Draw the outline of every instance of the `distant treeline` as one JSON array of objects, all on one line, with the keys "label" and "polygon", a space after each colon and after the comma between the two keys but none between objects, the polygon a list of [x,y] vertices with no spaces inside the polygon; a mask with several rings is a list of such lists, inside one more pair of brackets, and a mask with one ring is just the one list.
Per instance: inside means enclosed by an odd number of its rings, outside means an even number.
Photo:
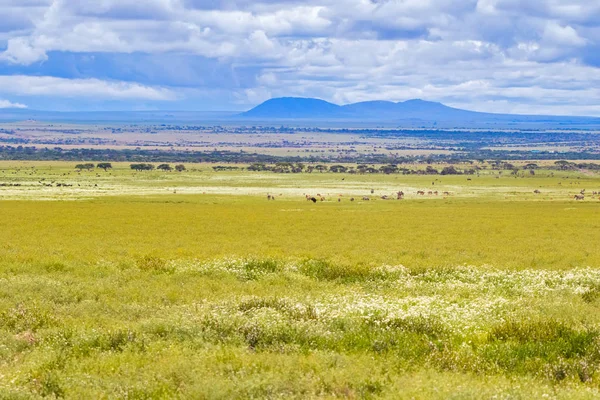
[{"label": "distant treeline", "polygon": [[300,156],[279,156],[242,152],[220,151],[201,152],[197,151],[154,150],[136,149],[86,149],[40,148],[25,146],[0,146],[0,160],[76,161],[101,160],[109,162],[164,163],[231,163],[250,164],[257,163],[274,164],[283,162],[296,163],[333,163],[384,164],[429,163],[439,162],[456,163],[474,160],[505,160],[509,161],[530,160],[566,160],[570,159],[589,160],[600,160],[600,154],[591,152],[560,152],[502,151],[477,149],[470,151],[463,151],[447,154],[441,154],[422,156],[398,156],[390,154],[334,154],[327,156],[316,155]]},{"label": "distant treeline", "polygon": [[[375,174],[379,173],[388,174],[403,174],[407,175],[411,174],[428,175],[457,175],[466,174],[470,175],[477,173],[477,168],[457,169],[454,165],[446,166],[439,170],[428,165],[425,170],[418,170],[401,167],[395,164],[384,165],[379,167],[359,163],[356,167],[336,164],[328,166],[324,164],[312,165],[307,165],[300,163],[279,162],[273,165],[268,165],[260,163],[253,164],[246,168],[249,171],[268,171],[276,173],[321,173],[325,172],[338,173],[361,174]],[[214,167],[215,171],[223,170],[222,168]]]}]

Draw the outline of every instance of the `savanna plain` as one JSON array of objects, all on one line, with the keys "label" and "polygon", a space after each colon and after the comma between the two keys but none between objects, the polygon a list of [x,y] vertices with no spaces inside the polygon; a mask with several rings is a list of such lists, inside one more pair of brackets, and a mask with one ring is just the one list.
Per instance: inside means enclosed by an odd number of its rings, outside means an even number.
[{"label": "savanna plain", "polygon": [[[218,171],[208,164],[186,164],[186,171],[134,171],[128,163],[113,163],[111,169],[77,170],[73,162],[1,161],[0,166],[0,324],[0,398],[196,398],[258,398],[591,399],[600,397],[600,202],[600,174],[589,169],[557,170],[553,162],[540,162],[534,174],[518,163],[512,171],[495,169],[483,161],[474,175],[360,174],[321,172],[287,174],[241,169]],[[573,198],[585,189],[583,201]]]}]

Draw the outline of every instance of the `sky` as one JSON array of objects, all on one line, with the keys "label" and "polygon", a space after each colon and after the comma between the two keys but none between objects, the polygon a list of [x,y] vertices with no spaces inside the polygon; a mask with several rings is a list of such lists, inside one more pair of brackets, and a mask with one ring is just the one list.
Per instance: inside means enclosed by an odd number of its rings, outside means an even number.
[{"label": "sky", "polygon": [[402,101],[415,98],[442,102],[448,105],[480,111],[510,113],[600,116],[600,0],[169,0],[0,0],[0,108],[21,108],[67,111],[111,110],[246,110],[269,98],[285,96],[316,97],[339,104],[373,100]]}]

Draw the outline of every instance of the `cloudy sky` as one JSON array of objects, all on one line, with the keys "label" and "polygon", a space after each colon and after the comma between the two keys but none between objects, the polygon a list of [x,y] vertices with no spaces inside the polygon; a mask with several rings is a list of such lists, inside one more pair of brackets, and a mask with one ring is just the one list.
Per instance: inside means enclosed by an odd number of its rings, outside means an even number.
[{"label": "cloudy sky", "polygon": [[150,109],[211,110],[244,110],[270,97],[287,96],[317,97],[340,104],[377,99],[398,101],[420,98],[480,111],[600,116],[600,0],[183,0],[0,0],[0,108],[15,107],[61,110],[141,110]]}]

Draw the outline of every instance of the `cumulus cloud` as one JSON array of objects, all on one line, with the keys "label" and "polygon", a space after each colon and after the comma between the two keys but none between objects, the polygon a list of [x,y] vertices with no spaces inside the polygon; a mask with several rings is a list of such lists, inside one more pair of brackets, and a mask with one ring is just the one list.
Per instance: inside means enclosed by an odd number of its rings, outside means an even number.
[{"label": "cumulus cloud", "polygon": [[4,100],[0,99],[0,109],[15,108],[19,109],[23,109],[27,108],[27,106],[23,104],[19,103],[14,103],[7,100]]},{"label": "cumulus cloud", "polygon": [[[108,96],[157,99],[173,98],[174,89],[162,88],[176,82],[180,93],[191,93],[199,84],[204,89],[226,89],[236,102],[250,105],[269,96],[280,95],[317,96],[340,102],[381,98],[395,100],[419,97],[450,102],[471,108],[499,107],[498,111],[530,110],[537,103],[541,110],[554,110],[554,105],[562,102],[586,112],[593,109],[589,103],[600,102],[600,93],[591,88],[598,84],[600,36],[600,4],[587,0],[462,0],[199,0],[4,0],[0,6],[1,15],[26,15],[13,27],[0,25],[0,43],[6,43],[0,54],[0,70],[8,68],[13,75],[37,75],[50,70],[49,63],[62,73],[61,87],[71,96],[85,96],[85,91],[74,88],[89,87]],[[57,68],[55,60],[65,54],[105,54],[104,59],[124,54],[140,61],[127,63],[127,75],[116,63],[66,67]],[[98,76],[122,75],[126,83],[115,83]],[[31,80],[28,95],[34,96],[40,81]],[[228,80],[214,78],[217,67]],[[209,60],[201,65],[197,59]],[[144,63],[151,56],[152,64]]]},{"label": "cumulus cloud", "polygon": [[147,100],[163,101],[176,99],[175,93],[167,89],[150,87],[134,83],[104,81],[96,79],[66,79],[62,78],[19,75],[17,76],[0,76],[0,93],[7,93],[22,96],[46,96],[86,98]]}]

